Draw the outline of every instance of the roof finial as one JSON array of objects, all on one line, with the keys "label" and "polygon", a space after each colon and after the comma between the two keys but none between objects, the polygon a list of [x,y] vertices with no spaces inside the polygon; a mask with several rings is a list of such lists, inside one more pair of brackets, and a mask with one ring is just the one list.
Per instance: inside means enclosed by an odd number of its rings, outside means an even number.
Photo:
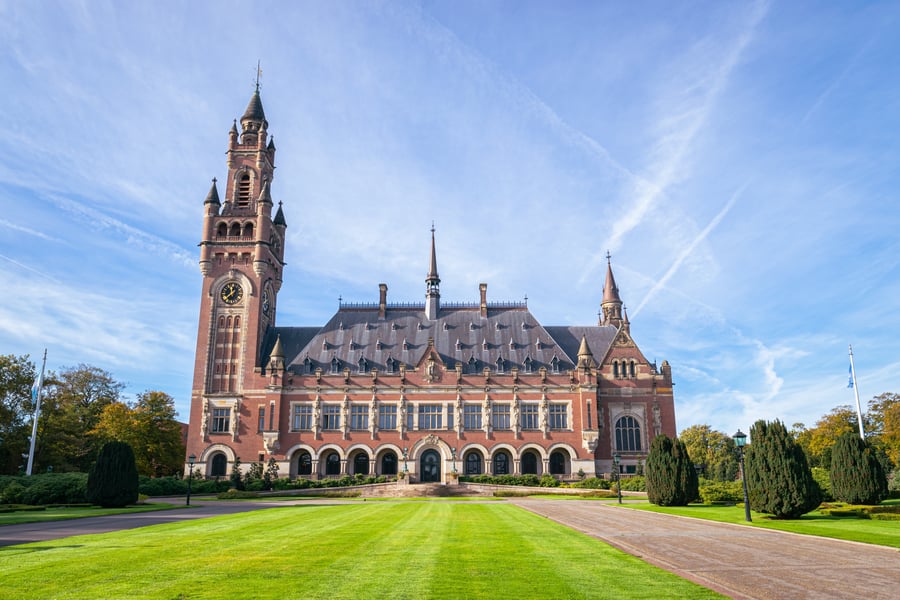
[{"label": "roof finial", "polygon": [[609,265],[610,263],[611,255],[608,249],[606,253],[606,257],[607,259]]},{"label": "roof finial", "polygon": [[259,92],[259,83],[262,71],[261,72],[260,64],[260,60],[258,60],[257,70],[256,81],[256,92]]}]

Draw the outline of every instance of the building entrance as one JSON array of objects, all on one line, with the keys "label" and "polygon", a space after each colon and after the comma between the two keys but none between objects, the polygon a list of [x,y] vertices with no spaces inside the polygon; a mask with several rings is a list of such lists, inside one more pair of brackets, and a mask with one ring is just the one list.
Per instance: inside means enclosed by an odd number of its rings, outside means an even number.
[{"label": "building entrance", "polygon": [[440,456],[438,452],[434,450],[428,450],[423,453],[421,460],[421,482],[439,482],[441,478],[440,460]]}]

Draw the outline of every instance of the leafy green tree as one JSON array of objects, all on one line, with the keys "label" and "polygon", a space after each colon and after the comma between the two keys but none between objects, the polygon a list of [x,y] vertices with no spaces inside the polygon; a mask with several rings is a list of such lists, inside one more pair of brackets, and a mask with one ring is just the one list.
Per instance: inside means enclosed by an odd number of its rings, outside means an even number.
[{"label": "leafy green tree", "polygon": [[28,356],[0,355],[0,474],[16,474],[26,462],[22,455],[29,453],[31,419],[34,409],[31,397],[31,388],[36,376],[35,365],[29,361]]},{"label": "leafy green tree", "polygon": [[264,476],[264,485],[265,489],[272,490],[273,482],[278,479],[278,473],[279,471],[277,461],[273,456],[268,461]]},{"label": "leafy green tree", "polygon": [[820,490],[812,475],[804,452],[782,423],[777,420],[770,423],[760,419],[751,427],[750,434],[751,443],[747,446],[745,455],[746,479],[751,509],[782,519],[797,518],[817,507],[821,500]]},{"label": "leafy green tree", "polygon": [[900,394],[890,393],[883,393],[871,399],[868,404],[867,416],[870,421],[866,430],[868,438],[871,433],[873,441],[877,441],[891,462],[890,469],[900,466]]},{"label": "leafy green tree", "polygon": [[838,439],[833,451],[830,475],[832,493],[837,500],[854,504],[878,504],[888,495],[887,478],[881,464],[871,446],[854,433],[846,433]]},{"label": "leafy green tree", "polygon": [[707,478],[716,481],[735,481],[739,467],[737,451],[733,439],[727,434],[712,429],[709,425],[702,424],[691,426],[683,430],[678,437],[684,444],[690,457],[694,460],[695,464],[700,465]]},{"label": "leafy green tree", "polygon": [[125,442],[112,441],[107,443],[101,448],[96,462],[90,471],[87,484],[87,498],[89,502],[105,507],[121,507],[138,502],[139,477],[132,448]]},{"label": "leafy green tree", "polygon": [[[795,424],[793,431],[795,440],[803,449],[807,456],[810,466],[830,468],[832,449],[840,436],[848,432],[858,432],[858,417],[855,409],[848,405],[842,405],[835,408],[818,420],[812,429],[807,429],[800,424]],[[864,428],[868,424],[864,422]],[[798,430],[798,426],[803,428]]]},{"label": "leafy green tree", "polygon": [[678,438],[672,439],[662,434],[653,439],[644,468],[648,498],[651,503],[663,506],[684,506],[700,497],[697,473],[684,444]]},{"label": "leafy green tree", "polygon": [[42,405],[42,415],[39,425],[35,463],[43,469],[51,467],[56,471],[76,471],[87,472],[95,462],[100,446],[96,438],[90,433],[95,429],[106,406],[119,401],[124,385],[114,379],[110,373],[97,367],[82,364],[73,368],[67,368],[58,374],[49,373],[45,379],[46,396]]}]

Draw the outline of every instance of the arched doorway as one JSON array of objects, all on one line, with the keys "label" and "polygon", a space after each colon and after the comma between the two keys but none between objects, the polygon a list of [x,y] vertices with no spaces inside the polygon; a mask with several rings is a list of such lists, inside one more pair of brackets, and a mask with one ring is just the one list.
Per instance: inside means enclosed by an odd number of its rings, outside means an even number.
[{"label": "arched doorway", "polygon": [[333,476],[340,475],[341,467],[341,463],[340,456],[335,452],[330,452],[325,459],[325,476]]},{"label": "arched doorway", "polygon": [[309,452],[304,450],[300,452],[298,459],[298,475],[303,476],[308,476],[312,474],[312,458]]},{"label": "arched doorway", "polygon": [[397,464],[398,466],[397,456],[394,452],[390,451],[384,453],[381,459],[381,475],[397,475]]},{"label": "arched doorway", "polygon": [[227,456],[223,453],[219,452],[213,456],[211,463],[210,476],[215,477],[223,477],[227,475]]},{"label": "arched doorway", "polygon": [[359,453],[355,455],[353,462],[353,470],[354,474],[369,475],[369,459],[368,455],[363,452],[359,452]]},{"label": "arched doorway", "polygon": [[533,451],[527,451],[521,455],[521,466],[522,474],[529,474],[538,475],[538,459],[537,454]]},{"label": "arched doorway", "polygon": [[421,482],[439,482],[441,478],[440,460],[441,460],[439,453],[434,450],[428,450],[423,453],[421,460]]},{"label": "arched doorway", "polygon": [[480,475],[483,471],[481,454],[477,451],[470,451],[466,456],[464,461],[465,465],[465,475]]},{"label": "arched doorway", "polygon": [[552,475],[566,475],[566,469],[567,457],[564,452],[557,450],[550,455],[549,468]]},{"label": "arched doorway", "polygon": [[495,454],[492,461],[493,475],[507,475],[510,471],[510,457],[506,452],[500,451]]}]

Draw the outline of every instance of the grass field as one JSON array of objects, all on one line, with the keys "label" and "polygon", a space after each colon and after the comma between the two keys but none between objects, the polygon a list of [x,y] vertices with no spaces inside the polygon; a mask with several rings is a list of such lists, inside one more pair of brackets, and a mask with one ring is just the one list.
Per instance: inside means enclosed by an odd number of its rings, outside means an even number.
[{"label": "grass field", "polygon": [[541,598],[717,598],[721,596],[612,548],[592,538],[511,505],[496,503],[381,502],[340,505],[300,505],[112,533],[0,548],[0,598],[265,598],[392,599]]},{"label": "grass field", "polygon": [[165,510],[179,507],[174,505],[162,503],[149,503],[124,508],[74,507],[49,508],[41,511],[20,511],[8,513],[0,513],[0,526],[5,525],[46,522],[79,518],[101,516],[125,513]]},{"label": "grass field", "polygon": [[[662,513],[692,517],[724,522],[744,524],[776,530],[887,546],[900,548],[900,521],[873,520],[822,515],[819,511],[813,511],[795,520],[776,520],[759,513],[752,512],[752,523],[746,523],[743,507],[729,506],[690,505],[685,507],[661,507],[646,503],[626,503],[626,507]],[[900,503],[897,499],[883,503],[896,505]]]}]

